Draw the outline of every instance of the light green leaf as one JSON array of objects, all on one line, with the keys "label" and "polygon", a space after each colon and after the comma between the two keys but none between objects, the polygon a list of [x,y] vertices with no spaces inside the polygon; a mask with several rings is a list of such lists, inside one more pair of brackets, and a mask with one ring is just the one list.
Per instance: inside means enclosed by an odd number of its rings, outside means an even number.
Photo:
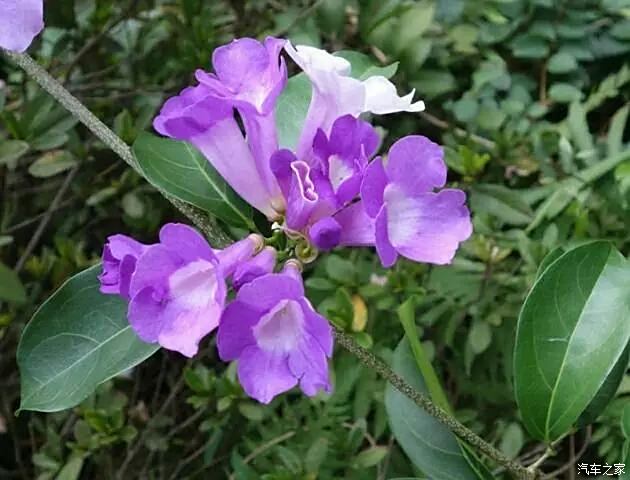
[{"label": "light green leaf", "polygon": [[388,448],[383,446],[376,446],[367,449],[359,453],[352,461],[351,466],[356,469],[363,469],[372,467],[378,464],[384,459],[388,452]]},{"label": "light green leaf", "polygon": [[562,103],[570,103],[575,101],[579,101],[583,95],[581,91],[573,85],[566,83],[554,83],[550,88],[548,94],[551,99],[557,102]]},{"label": "light green leaf", "polygon": [[547,67],[548,71],[555,74],[561,74],[570,72],[575,70],[579,66],[574,56],[569,53],[565,51],[566,52],[559,52],[553,55],[549,60]]},{"label": "light green leaf", "polygon": [[334,55],[346,59],[351,65],[351,77],[361,80],[364,80],[373,76],[380,75],[390,79],[396,72],[398,67],[398,62],[383,67],[376,65],[373,59],[363,53],[349,50],[344,50],[333,53]]},{"label": "light green leaf", "polygon": [[521,426],[517,423],[510,423],[506,428],[502,435],[499,445],[500,450],[507,456],[512,459],[516,457],[525,443],[525,437]]},{"label": "light green leaf", "polygon": [[278,100],[275,113],[279,144],[280,148],[285,148],[293,150],[297,147],[299,138],[308,110],[311,99],[312,91],[311,85],[308,77],[303,73],[294,76],[289,79],[286,86]]},{"label": "light green leaf", "polygon": [[70,152],[62,150],[57,150],[46,153],[37,159],[28,169],[29,174],[37,178],[47,178],[58,174],[68,170],[77,164],[76,160]]},{"label": "light green leaf", "polygon": [[484,352],[489,346],[492,340],[492,330],[486,321],[478,321],[473,324],[468,336],[468,342],[470,345],[474,354],[478,355]]},{"label": "light green leaf", "polygon": [[9,140],[0,142],[0,166],[5,165],[12,169],[15,168],[17,162],[22,156],[28,152],[29,148],[29,144],[23,141],[17,140]]},{"label": "light green leaf", "polygon": [[514,360],[516,398],[526,427],[533,437],[549,442],[557,439],[569,430],[592,400],[617,362],[630,338],[630,298],[627,294],[627,286],[630,281],[630,265],[608,242],[594,242],[570,250],[550,265],[536,282],[524,304],[519,318]]},{"label": "light green leaf", "polygon": [[[478,479],[464,456],[455,436],[442,424],[420,408],[410,399],[388,384],[386,388],[385,399],[385,405],[392,431],[399,444],[416,467],[433,480],[473,480]],[[423,378],[417,366],[408,341],[405,337],[399,344],[394,353],[392,368],[417,390],[427,393]]]},{"label": "light green leaf", "polygon": [[252,220],[252,207],[239,197],[199,151],[187,143],[157,137],[147,133],[142,133],[133,145],[133,150],[141,169],[148,181],[159,189],[179,199],[203,209],[232,226],[256,230]]},{"label": "light green leaf", "polygon": [[611,121],[607,139],[607,155],[615,155],[619,153],[623,150],[623,136],[627,121],[629,110],[630,112],[630,104],[624,106],[615,113]]},{"label": "light green leaf", "polygon": [[24,330],[18,347],[17,358],[21,379],[21,401],[20,410],[31,410],[49,412],[58,411],[75,406],[92,393],[99,384],[125,371],[146,359],[158,349],[158,345],[144,343],[137,338],[126,318],[127,303],[117,296],[100,294],[97,276],[102,268],[99,264],[72,277],[40,307]]},{"label": "light green leaf", "polygon": [[525,225],[532,221],[533,216],[533,212],[527,203],[520,197],[518,193],[500,185],[482,184],[478,184],[473,187],[471,198],[471,206],[474,212],[479,213],[486,213],[495,217],[509,225]]},{"label": "light green leaf", "polygon": [[26,292],[17,274],[11,269],[6,266],[2,263],[0,263],[0,300],[17,303],[23,303],[27,300]]}]

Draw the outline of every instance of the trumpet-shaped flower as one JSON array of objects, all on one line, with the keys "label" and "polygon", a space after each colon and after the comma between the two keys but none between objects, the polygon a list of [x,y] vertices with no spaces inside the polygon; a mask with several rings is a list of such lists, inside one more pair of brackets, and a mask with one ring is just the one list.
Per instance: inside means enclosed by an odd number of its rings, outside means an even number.
[{"label": "trumpet-shaped flower", "polygon": [[232,274],[239,263],[248,259],[260,245],[259,236],[250,236],[221,251],[214,252],[204,238],[192,228],[179,224],[167,224],[160,230],[160,243],[150,246],[137,260],[135,270],[132,275],[129,289],[130,301],[128,315],[131,326],[142,340],[151,343],[158,343],[163,347],[191,357],[197,353],[200,340],[216,328],[224,306],[226,293],[225,279]]},{"label": "trumpet-shaped flower", "polygon": [[423,101],[413,102],[414,91],[403,97],[398,96],[394,85],[384,76],[373,76],[363,81],[350,77],[351,65],[348,61],[323,50],[308,46],[293,46],[287,41],[284,48],[310,79],[313,87],[312,99],[300,138],[297,150],[298,157],[305,158],[309,155],[313,140],[318,129],[322,129],[325,133],[329,133],[334,121],[338,118],[348,114],[356,117],[365,112],[380,114],[394,113],[402,111],[415,112],[425,110]]},{"label": "trumpet-shaped flower", "polygon": [[103,271],[99,278],[101,284],[100,291],[106,294],[116,294],[128,300],[131,277],[136,267],[137,259],[150,247],[124,235],[119,234],[108,237],[108,240],[103,250],[102,260],[103,264]]},{"label": "trumpet-shaped flower", "polygon": [[235,270],[232,279],[232,285],[236,291],[238,290],[244,285],[263,275],[272,273],[276,264],[276,250],[273,248],[268,246],[252,258],[238,265]]},{"label": "trumpet-shaped flower", "polygon": [[[200,84],[183,90],[179,95],[168,100],[154,122],[155,129],[161,134],[190,142],[198,148],[223,177],[241,197],[271,219],[276,218],[283,203],[278,184],[270,169],[269,162],[271,155],[278,147],[274,109],[277,98],[287,81],[286,65],[279,55],[285,41],[269,37],[263,43],[247,38],[236,40],[215,50],[213,56],[214,74],[199,70],[195,74]],[[236,107],[244,124],[246,135],[245,139],[233,115]]]},{"label": "trumpet-shaped flower", "polygon": [[43,0],[0,0],[0,47],[11,51],[22,52],[26,50],[30,45],[35,37],[41,32],[44,27],[43,16]]},{"label": "trumpet-shaped flower", "polygon": [[286,200],[286,225],[290,230],[305,231],[315,246],[323,250],[327,250],[337,245],[340,227],[331,217],[357,196],[369,158],[374,154],[378,146],[379,138],[375,131],[369,124],[350,115],[346,115],[334,122],[329,136],[322,129],[318,130],[313,143],[313,156],[310,161],[301,160],[288,150],[280,150],[272,156],[271,165]]},{"label": "trumpet-shaped flower", "polygon": [[298,385],[306,395],[313,396],[320,390],[330,391],[327,357],[331,357],[333,345],[332,329],[326,320],[315,311],[304,295],[304,290],[300,274],[295,265],[289,262],[282,273],[264,275],[243,286],[232,303],[226,308],[219,324],[217,343],[220,357],[225,361],[238,360],[238,377],[246,393],[262,403],[268,403],[277,395]]},{"label": "trumpet-shaped flower", "polygon": [[409,136],[397,141],[390,150],[386,164],[379,157],[368,166],[361,189],[362,202],[348,212],[344,212],[336,219],[348,227],[340,243],[347,245],[365,245],[372,234],[381,261],[385,267],[393,265],[399,254],[416,261],[438,264],[450,263],[459,245],[471,235],[472,227],[469,211],[465,205],[466,195],[462,190],[453,189],[433,190],[443,187],[446,181],[446,168],[441,147],[422,136]]}]

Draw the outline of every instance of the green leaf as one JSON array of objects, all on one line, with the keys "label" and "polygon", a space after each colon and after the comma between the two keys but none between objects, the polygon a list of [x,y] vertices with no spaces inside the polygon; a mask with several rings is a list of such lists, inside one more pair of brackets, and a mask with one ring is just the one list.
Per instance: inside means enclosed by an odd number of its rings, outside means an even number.
[{"label": "green leaf", "polygon": [[532,221],[533,213],[528,204],[514,191],[500,185],[482,184],[478,184],[473,187],[470,201],[472,209],[477,213],[486,213],[495,217],[509,225],[525,225]]},{"label": "green leaf", "polygon": [[518,423],[510,423],[506,428],[502,435],[499,445],[499,449],[507,456],[512,459],[516,457],[524,445],[525,443],[525,439],[523,431],[521,427]]},{"label": "green leaf", "polygon": [[607,155],[615,155],[619,153],[623,150],[623,136],[627,121],[629,110],[630,112],[630,105],[626,105],[617,111],[612,118],[607,139]]},{"label": "green leaf", "polygon": [[23,141],[17,140],[9,140],[0,142],[0,166],[6,165],[10,168],[15,168],[17,162],[22,156],[28,152],[29,148],[29,144]]},{"label": "green leaf", "polygon": [[492,330],[488,323],[484,321],[476,321],[472,326],[468,336],[468,342],[474,354],[478,355],[484,352],[489,346],[492,340]]},{"label": "green leaf", "polygon": [[[455,436],[442,424],[419,407],[410,399],[389,384],[386,386],[385,405],[392,431],[397,441],[414,465],[421,470],[429,478],[433,480],[473,480],[478,479],[464,456]],[[404,338],[399,344],[394,353],[392,366],[396,373],[400,375],[414,388],[422,392],[427,392],[423,378],[417,366],[408,340]]]},{"label": "green leaf", "polygon": [[253,212],[250,206],[240,198],[200,152],[186,142],[180,142],[158,137],[147,133],[142,133],[133,145],[133,150],[142,171],[149,182],[159,189],[179,199],[196,206],[212,214],[232,226],[255,230],[252,218]]},{"label": "green leaf", "polygon": [[552,56],[549,60],[547,67],[548,71],[555,74],[561,74],[570,72],[575,70],[579,66],[574,56],[567,52],[558,52]]},{"label": "green leaf", "polygon": [[68,170],[77,164],[76,160],[70,152],[61,150],[57,150],[46,153],[37,159],[28,169],[29,174],[37,178],[47,178],[58,174]]},{"label": "green leaf", "polygon": [[591,402],[579,418],[578,423],[579,427],[585,426],[594,422],[604,410],[613,398],[618,390],[627,369],[630,358],[630,343],[624,351]]},{"label": "green leaf", "polygon": [[6,266],[2,263],[0,263],[0,300],[16,303],[22,303],[26,301],[27,297],[26,292],[17,274],[11,269]]},{"label": "green leaf", "polygon": [[565,249],[562,247],[556,247],[544,257],[538,268],[536,275],[536,278],[539,278],[549,266],[553,263],[565,253]]},{"label": "green leaf", "polygon": [[364,80],[373,76],[380,75],[390,79],[396,72],[398,67],[398,61],[387,66],[382,67],[377,65],[371,57],[360,52],[348,50],[343,50],[334,53],[334,55],[346,59],[351,65],[351,77],[361,80]]},{"label": "green leaf", "polygon": [[308,110],[312,94],[312,90],[310,82],[308,78],[304,73],[293,76],[289,79],[286,86],[278,100],[275,113],[279,144],[280,148],[285,148],[293,150],[297,147],[299,138]]},{"label": "green leaf", "polygon": [[533,437],[549,442],[557,439],[569,430],[592,400],[620,357],[630,338],[630,298],[627,294],[627,286],[630,281],[630,265],[608,242],[595,242],[575,248],[564,254],[549,266],[535,283],[524,304],[519,317],[514,359],[515,388],[517,401],[526,427]]},{"label": "green leaf", "polygon": [[79,478],[84,462],[84,456],[80,455],[73,455],[64,466],[57,476],[55,480],[76,480]]},{"label": "green leaf", "polygon": [[352,468],[359,469],[369,468],[374,466],[381,462],[384,459],[388,452],[388,448],[383,446],[376,446],[367,449],[361,452],[353,459],[351,464]]},{"label": "green leaf", "polygon": [[39,308],[23,332],[17,352],[17,360],[21,377],[21,401],[20,410],[51,412],[73,407],[90,395],[98,385],[145,360],[159,348],[156,344],[147,344],[139,340],[126,319],[127,303],[117,296],[100,294],[97,276],[101,268],[97,265],[72,277]]},{"label": "green leaf", "polygon": [[627,404],[624,409],[622,416],[621,426],[623,434],[626,439],[630,441],[630,404]]},{"label": "green leaf", "polygon": [[583,96],[582,91],[570,84],[566,83],[554,83],[550,88],[548,94],[551,99],[557,102],[562,103],[569,103],[580,100]]},{"label": "green leaf", "polygon": [[525,34],[517,37],[512,41],[511,46],[513,53],[515,57],[533,59],[543,58],[549,53],[549,47],[548,42],[539,37],[531,35]]}]

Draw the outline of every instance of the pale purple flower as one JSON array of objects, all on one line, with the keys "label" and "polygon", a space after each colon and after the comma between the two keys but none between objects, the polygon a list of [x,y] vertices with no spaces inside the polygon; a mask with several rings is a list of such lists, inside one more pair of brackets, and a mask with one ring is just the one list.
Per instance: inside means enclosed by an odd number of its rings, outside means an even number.
[{"label": "pale purple flower", "polygon": [[327,250],[337,245],[341,227],[331,216],[337,212],[357,196],[369,158],[375,153],[379,143],[379,136],[368,123],[349,115],[338,118],[334,123],[329,136],[322,129],[318,130],[313,142],[313,155],[309,161],[302,160],[289,150],[279,150],[272,156],[271,167],[286,198],[286,225],[289,230],[304,231],[317,248]]},{"label": "pale purple flower", "polygon": [[394,113],[402,111],[415,112],[425,110],[423,101],[413,102],[414,91],[403,97],[399,96],[393,83],[383,76],[373,76],[365,80],[351,78],[351,64],[346,60],[320,49],[301,45],[294,47],[287,41],[284,48],[310,79],[313,87],[313,92],[308,112],[299,141],[296,153],[299,158],[307,158],[310,154],[313,139],[318,129],[322,129],[325,133],[329,133],[334,121],[338,118],[348,114],[356,117],[365,112],[380,114]]},{"label": "pale purple flower", "polygon": [[221,251],[214,251],[196,230],[181,224],[167,224],[160,230],[160,243],[148,247],[138,259],[131,280],[129,291],[131,299],[128,312],[128,319],[133,329],[144,342],[159,343],[162,347],[179,352],[190,358],[197,353],[200,340],[217,327],[224,306],[226,294],[226,278],[232,275],[239,263],[248,259],[260,246],[260,237],[252,235]]},{"label": "pale purple flower", "polygon": [[99,278],[101,286],[100,291],[105,294],[116,294],[126,299],[129,299],[129,290],[132,273],[135,271],[137,259],[144,253],[149,246],[141,243],[125,235],[119,234],[108,237],[108,240],[104,247],[102,256],[103,270]]},{"label": "pale purple flower", "polygon": [[259,253],[250,259],[239,264],[235,270],[232,279],[232,285],[235,290],[239,290],[244,285],[259,277],[273,272],[276,262],[277,253],[274,248],[267,246]]},{"label": "pale purple flower", "polygon": [[332,357],[333,341],[332,330],[327,320],[317,313],[305,297],[301,276],[295,265],[290,261],[282,273],[264,275],[241,287],[235,299],[225,310],[219,324],[217,343],[220,357],[225,361],[238,360],[238,378],[246,393],[262,403],[268,403],[277,395],[298,385],[306,395],[312,396],[323,390],[330,393],[327,358]]},{"label": "pale purple flower", "polygon": [[35,37],[41,32],[44,27],[43,16],[43,0],[0,0],[0,47],[11,51],[22,52],[26,50],[30,45]]},{"label": "pale purple flower", "polygon": [[[198,69],[196,77],[200,84],[183,90],[179,96],[169,99],[154,122],[155,129],[161,134],[190,142],[200,150],[221,175],[240,196],[270,219],[276,218],[283,207],[283,201],[277,182],[270,169],[269,158],[278,147],[274,110],[277,98],[286,84],[287,78],[286,66],[280,55],[285,40],[268,37],[264,43],[248,38],[239,39],[216,49],[213,54],[214,75]],[[233,115],[236,107],[247,133],[245,139]]]},{"label": "pale purple flower", "polygon": [[451,262],[460,243],[467,239],[472,233],[472,226],[468,209],[465,204],[466,195],[462,190],[452,189],[435,190],[445,186],[447,170],[443,158],[443,148],[422,136],[407,136],[397,141],[390,149],[385,165],[379,157],[368,166],[361,188],[362,202],[354,205],[352,210],[342,212],[334,218],[344,225],[342,245],[366,245],[372,235],[382,264],[387,267],[393,265],[399,254],[416,261],[438,264],[446,264]]}]

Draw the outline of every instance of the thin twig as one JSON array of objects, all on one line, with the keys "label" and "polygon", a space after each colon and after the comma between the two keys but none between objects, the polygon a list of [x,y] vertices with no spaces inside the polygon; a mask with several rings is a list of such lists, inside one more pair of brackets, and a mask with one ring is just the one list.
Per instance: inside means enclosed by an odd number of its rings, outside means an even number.
[{"label": "thin twig", "polygon": [[79,163],[71,169],[63,183],[56,194],[45,214],[42,218],[35,232],[30,239],[25,250],[15,266],[15,272],[19,273],[37,246],[48,224],[52,218],[66,192],[72,183],[80,167]]},{"label": "thin twig", "polygon": [[498,463],[504,465],[517,479],[535,479],[538,472],[532,472],[512,460],[434,404],[425,393],[417,391],[380,359],[357,343],[350,336],[340,329],[336,329],[336,341],[357,357],[367,366],[375,371],[384,378],[393,386],[454,433],[459,438],[467,442],[479,451]]},{"label": "thin twig", "polygon": [[542,478],[542,480],[550,480],[570,469],[585,454],[590,444],[592,432],[592,426],[589,425],[586,429],[586,433],[584,441],[582,446],[577,454],[571,456],[570,460],[565,464],[554,471],[550,472],[549,474],[545,474]]}]

